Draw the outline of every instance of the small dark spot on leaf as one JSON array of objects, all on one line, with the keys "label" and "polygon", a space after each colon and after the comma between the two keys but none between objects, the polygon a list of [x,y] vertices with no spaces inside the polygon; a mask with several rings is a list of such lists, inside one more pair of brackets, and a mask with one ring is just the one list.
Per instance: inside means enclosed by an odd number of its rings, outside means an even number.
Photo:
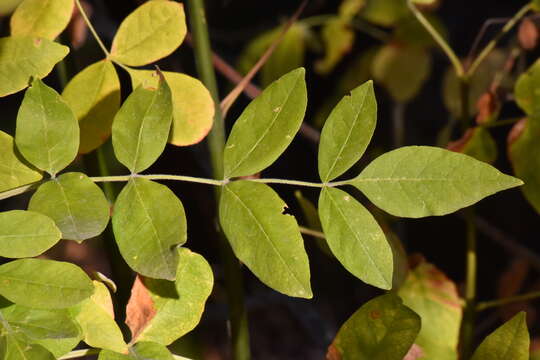
[{"label": "small dark spot on leaf", "polygon": [[373,319],[378,319],[382,316],[381,315],[380,311],[376,310],[374,310],[370,312],[370,317]]}]

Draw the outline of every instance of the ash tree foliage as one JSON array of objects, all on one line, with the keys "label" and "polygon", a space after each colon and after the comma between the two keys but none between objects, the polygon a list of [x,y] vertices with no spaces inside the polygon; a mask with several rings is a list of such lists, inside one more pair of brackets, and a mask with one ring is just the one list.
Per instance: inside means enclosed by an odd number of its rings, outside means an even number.
[{"label": "ash tree foliage", "polygon": [[[137,69],[170,55],[185,40],[186,28],[183,4],[173,1],[146,1],[122,22],[109,49],[102,45],[106,57],[74,75],[61,94],[47,84],[45,77],[69,54],[69,48],[54,40],[66,28],[75,5],[83,12],[78,0],[23,0],[11,17],[11,36],[0,39],[0,77],[0,97],[25,90],[17,116],[15,134],[0,133],[0,200],[33,190],[27,209],[0,212],[0,256],[11,260],[0,266],[0,359],[57,359],[70,354],[81,341],[91,349],[84,353],[99,354],[99,360],[134,359],[174,359],[167,347],[197,326],[213,287],[213,271],[203,256],[189,250],[186,215],[181,199],[158,179],[194,181],[219,188],[219,224],[237,259],[267,286],[290,297],[313,298],[309,260],[296,217],[285,212],[287,205],[270,185],[274,183],[315,187],[321,191],[316,209],[306,199],[303,206],[313,214],[312,223],[324,232],[326,250],[360,281],[388,292],[365,303],[343,324],[329,348],[328,359],[399,359],[416,354],[431,359],[456,359],[463,304],[453,283],[429,264],[423,262],[398,282],[402,262],[396,242],[385,232],[370,210],[353,195],[356,188],[377,208],[397,217],[415,218],[449,214],[503,190],[523,185],[522,181],[464,153],[428,146],[405,146],[380,155],[352,178],[342,179],[363,156],[377,127],[377,102],[372,80],[357,85],[331,109],[322,129],[318,154],[319,182],[249,177],[270,167],[293,141],[304,119],[308,102],[304,68],[296,66],[277,76],[272,58],[262,74],[267,88],[247,106],[234,123],[223,150],[223,179],[204,179],[185,176],[144,174],[170,144],[183,147],[202,141],[213,125],[215,105],[210,93],[200,81],[182,73]],[[126,322],[132,337],[125,339],[113,315],[114,286],[99,277],[93,279],[75,264],[37,257],[61,241],[87,242],[103,233],[110,220],[121,256],[137,275],[126,310]],[[532,171],[530,157],[539,144],[535,141],[540,71],[536,64],[516,82],[516,100],[528,117],[510,142],[510,154],[516,175],[527,182],[522,191],[538,210],[540,202],[538,171]],[[473,359],[528,359],[529,338],[524,315],[519,314],[486,338],[474,353]],[[322,73],[329,73],[355,39],[348,25],[362,6],[347,0],[321,33],[329,52],[315,66]],[[92,177],[68,168],[78,155],[98,149],[111,136],[116,158],[129,175]],[[423,46],[410,48],[405,56],[390,45],[377,50],[378,68],[372,73],[399,101],[407,101],[423,79],[404,92],[394,87],[392,74],[378,67],[392,68],[395,61],[414,61],[416,55],[434,44],[427,40]],[[382,24],[395,21],[382,17],[381,2],[370,1],[364,16]],[[134,89],[121,104],[118,71],[128,72]],[[116,199],[107,198],[98,183],[115,181],[126,182]],[[283,46],[304,31],[300,22],[289,31]],[[337,44],[330,41],[336,32],[347,33]],[[386,6],[407,7],[398,0],[385,2]]]}]

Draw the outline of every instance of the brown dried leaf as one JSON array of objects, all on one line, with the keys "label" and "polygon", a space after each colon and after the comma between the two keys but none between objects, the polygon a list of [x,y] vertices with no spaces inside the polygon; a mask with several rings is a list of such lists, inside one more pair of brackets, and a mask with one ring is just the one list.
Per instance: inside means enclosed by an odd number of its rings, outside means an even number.
[{"label": "brown dried leaf", "polygon": [[144,330],[148,323],[153,319],[157,312],[154,306],[154,303],[148,290],[144,284],[141,276],[137,275],[131,291],[131,295],[126,310],[126,322],[132,334],[132,339],[136,339],[140,333]]},{"label": "brown dried leaf", "polygon": [[326,356],[326,360],[341,360],[342,358],[341,354],[337,348],[332,344],[328,347],[328,350]]},{"label": "brown dried leaf", "polygon": [[524,118],[517,122],[512,128],[508,135],[507,140],[508,147],[509,147],[520,137],[524,130],[526,126],[527,122],[527,118]]},{"label": "brown dried leaf", "polygon": [[[84,19],[79,11],[78,7],[75,6],[73,15],[71,21],[69,25],[68,30],[71,40],[71,44],[74,49],[78,49],[83,46],[86,41],[88,34],[88,28]],[[93,9],[91,5],[87,2],[83,0],[81,4],[85,12],[89,17],[92,15]]]},{"label": "brown dried leaf", "polygon": [[448,150],[461,153],[472,137],[474,133],[473,128],[468,128],[462,137],[457,140],[448,143],[447,148]]},{"label": "brown dried leaf", "polygon": [[493,121],[499,111],[500,107],[500,103],[497,95],[490,91],[481,95],[476,104],[476,107],[478,111],[476,118],[476,123],[480,125]]},{"label": "brown dried leaf", "polygon": [[522,48],[526,50],[531,50],[535,48],[538,44],[539,32],[538,28],[534,22],[534,21],[529,18],[526,18],[521,21],[518,32],[518,36],[519,42]]}]

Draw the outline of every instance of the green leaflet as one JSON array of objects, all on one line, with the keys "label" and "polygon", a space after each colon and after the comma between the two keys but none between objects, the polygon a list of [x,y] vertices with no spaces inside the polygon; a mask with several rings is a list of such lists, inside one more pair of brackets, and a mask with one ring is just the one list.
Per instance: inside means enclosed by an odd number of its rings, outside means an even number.
[{"label": "green leaflet", "polygon": [[391,359],[402,360],[414,342],[421,326],[420,317],[410,309],[402,304],[401,299],[394,294],[390,293],[375,298],[366,303],[358,310],[343,324],[329,349],[328,359],[359,360],[386,360]]},{"label": "green leaflet", "polygon": [[144,276],[175,281],[178,264],[178,252],[176,247],[186,243],[187,233],[187,227],[184,209],[181,202],[168,187],[145,179],[134,177],[123,189],[117,199],[115,206],[112,220],[115,237],[122,255],[131,268]]},{"label": "green leaflet", "polygon": [[[176,280],[174,284],[168,281],[148,278],[143,279],[144,286],[151,296],[152,306],[157,313],[140,329],[133,329],[139,334],[132,334],[134,342],[151,341],[165,345],[169,345],[193,329],[199,322],[205,307],[205,303],[213,288],[213,276],[211,267],[202,256],[184,248],[179,248],[180,257]],[[139,299],[132,296],[127,309],[127,318],[140,318],[146,304],[139,303]]]},{"label": "green leaflet", "polygon": [[319,214],[327,242],[332,252],[347,270],[368,284],[384,289],[392,289],[393,260],[392,250],[383,232],[371,214],[357,201],[345,192],[334,188],[324,188],[321,192],[319,203]]},{"label": "green leaflet", "polygon": [[23,306],[41,309],[51,309],[66,308],[76,304],[91,296],[94,289],[91,281],[81,268],[70,263],[50,260],[36,259],[19,259],[0,266],[0,295],[12,302]]},{"label": "green leaflet", "polygon": [[167,83],[160,73],[160,80],[157,88],[140,85],[131,93],[115,116],[112,127],[112,141],[115,154],[119,161],[133,173],[138,173],[146,169],[156,161],[163,151],[168,140],[172,119],[172,104],[171,91]]},{"label": "green leaflet", "polygon": [[[0,346],[3,346],[0,350],[0,360],[56,360],[55,356],[44,347],[37,344],[28,344],[20,341],[10,334],[0,337]],[[0,325],[0,331],[2,328]]]},{"label": "green leaflet", "polygon": [[17,8],[11,18],[10,24],[12,36],[33,36],[53,40],[67,27],[73,13],[74,5],[74,0],[25,0]]},{"label": "green leaflet", "polygon": [[113,60],[131,66],[142,66],[156,61],[169,55],[181,45],[186,33],[185,15],[182,4],[174,1],[147,1],[124,19],[119,28],[112,43],[111,56]]},{"label": "green leaflet", "polygon": [[100,235],[105,229],[109,220],[109,204],[101,189],[84,174],[80,173],[65,173],[54,179],[40,185],[29,202],[29,209],[46,215],[53,219],[62,233],[62,238],[79,242]]},{"label": "green leaflet", "polygon": [[[299,190],[295,191],[295,196],[301,208],[306,222],[308,227],[313,230],[318,231],[322,231],[322,227],[317,209],[313,203],[308,199],[299,191]],[[314,237],[314,239],[321,250],[327,255],[331,257],[334,257],[325,239],[317,237]]]},{"label": "green leaflet", "polygon": [[120,106],[120,84],[118,76],[112,63],[106,60],[102,60],[87,67],[73,77],[67,85],[62,94],[62,96],[68,104],[73,110],[79,122],[80,130],[80,144],[79,153],[85,154],[99,147],[107,140],[111,133],[111,129],[114,117]]},{"label": "green leaflet", "polygon": [[15,93],[28,87],[31,77],[42,78],[49,74],[53,68],[55,64],[62,60],[69,52],[69,48],[46,39],[42,39],[31,37],[22,37],[21,36],[0,38],[0,77],[11,81],[0,81],[0,97],[6,96]]},{"label": "green leaflet", "polygon": [[24,160],[15,147],[14,141],[12,137],[4,132],[0,131],[0,192],[5,191],[34,182],[39,181],[42,177],[41,173],[32,167]]},{"label": "green leaflet", "polygon": [[125,355],[106,350],[101,351],[99,355],[98,360],[145,360],[174,360],[172,355],[167,348],[163,345],[151,342],[140,342],[129,348],[129,354]]},{"label": "green leaflet", "polygon": [[122,333],[114,319],[113,304],[110,294],[106,286],[102,283],[97,281],[92,281],[96,291],[91,297],[70,310],[82,329],[83,337],[84,342],[92,347],[106,349],[122,353],[127,352],[127,345],[124,341]]},{"label": "green leaflet", "polygon": [[325,56],[315,64],[316,71],[321,74],[329,74],[342,59],[352,48],[355,38],[355,33],[351,30],[348,19],[336,16],[324,24],[321,35],[325,48]]},{"label": "green leaflet", "polygon": [[[201,81],[197,79],[184,74],[172,72],[162,72],[171,90],[173,107],[173,119],[171,132],[168,141],[172,144],[178,146],[186,146],[201,142],[211,129],[213,124],[215,108],[214,102],[209,92]],[[149,83],[155,83],[155,72],[146,70],[130,70],[129,73],[131,77],[134,88],[141,84]]]},{"label": "green leaflet", "polygon": [[[304,65],[306,46],[306,39],[309,35],[309,28],[299,22],[295,22],[287,31],[282,40],[276,48],[268,60],[262,67],[259,75],[261,84],[265,87],[285,74]],[[238,68],[242,73],[247,74],[260,58],[263,54],[272,44],[282,31],[282,26],[270,31],[263,33],[252,40],[240,56],[238,63]]]},{"label": "green leaflet", "polygon": [[224,168],[225,178],[252,175],[264,169],[273,163],[290,144],[301,125],[307,105],[307,93],[305,81],[305,69],[300,68],[290,72],[268,86],[261,95],[251,102],[235,122],[226,144],[224,152]]},{"label": "green leaflet", "polygon": [[515,125],[508,139],[508,153],[515,174],[524,180],[525,185],[521,188],[526,198],[536,211],[540,213],[540,171],[540,157],[536,156],[540,148],[540,144],[537,139],[540,134],[540,106],[538,105],[540,97],[537,93],[540,88],[540,61],[538,61],[519,77],[515,87],[515,95],[517,104],[530,116],[526,119],[521,121]]},{"label": "green leaflet", "polygon": [[38,256],[56,244],[61,239],[61,232],[55,225],[53,220],[46,216],[32,211],[14,210],[0,213],[0,256],[10,258],[21,258]]},{"label": "green leaflet", "polygon": [[0,309],[0,315],[9,325],[11,331],[13,331],[13,336],[21,342],[31,344],[37,344],[43,346],[57,357],[59,357],[72,350],[79,342],[81,338],[81,333],[78,326],[71,317],[68,311],[64,309],[58,310],[52,310],[34,309],[12,304]]},{"label": "green leaflet", "polygon": [[540,114],[540,106],[538,103],[539,96],[536,91],[540,88],[540,60],[532,65],[526,72],[520,75],[515,85],[514,91],[517,104],[522,108],[527,115],[535,115],[536,119]]},{"label": "green leaflet", "polygon": [[326,121],[321,134],[318,158],[319,174],[323,182],[328,182],[341,175],[357,162],[363,154],[371,139],[376,125],[377,113],[377,105],[373,88],[373,83],[369,81],[351,91],[351,95],[343,97],[333,110]]},{"label": "green leaflet", "polygon": [[406,1],[400,0],[387,0],[383,1],[375,0],[365,0],[366,3],[360,12],[360,16],[372,23],[386,27],[392,26],[404,17],[409,14],[409,9],[407,8]]},{"label": "green leaflet", "polygon": [[[372,71],[375,81],[379,84],[383,85],[390,94],[392,98],[399,102],[407,102],[413,99],[417,95],[425,81],[427,80],[431,71],[431,58],[428,50],[419,47],[390,44],[381,47],[375,56],[372,65]],[[415,71],[411,71],[412,67]]]},{"label": "green leaflet", "polygon": [[471,359],[472,360],[504,360],[508,359],[517,360],[529,360],[529,347],[530,343],[529,334],[527,327],[525,312],[520,312],[511,319],[485,338],[476,350]]},{"label": "green leaflet", "polygon": [[422,262],[409,272],[407,279],[398,292],[404,304],[420,316],[422,321],[422,328],[415,342],[421,347],[426,360],[457,360],[459,334],[462,316],[462,302],[457,293],[456,285],[434,266],[428,263]]},{"label": "green leaflet", "polygon": [[35,79],[30,87],[26,92],[17,116],[17,121],[15,141],[18,149],[25,158],[33,165],[42,170],[46,171],[53,176],[72,162],[76,157],[79,145],[79,129],[77,120],[72,110],[55,90],[47,86],[40,79]]},{"label": "green leaflet", "polygon": [[308,259],[295,217],[283,213],[287,206],[270,187],[264,184],[245,181],[236,181],[223,187],[219,207],[220,222],[224,232],[231,245],[236,256],[264,283],[275,290],[290,296],[305,298],[311,298],[310,275]]},{"label": "green leaflet", "polygon": [[503,174],[493,167],[468,156],[439,148],[424,146],[410,146],[393,150],[378,157],[363,170],[359,176],[349,182],[358,188],[376,205],[387,212],[395,216],[415,218],[436,215],[444,215],[473,204],[487,196],[503,190],[522,185],[522,180]]}]

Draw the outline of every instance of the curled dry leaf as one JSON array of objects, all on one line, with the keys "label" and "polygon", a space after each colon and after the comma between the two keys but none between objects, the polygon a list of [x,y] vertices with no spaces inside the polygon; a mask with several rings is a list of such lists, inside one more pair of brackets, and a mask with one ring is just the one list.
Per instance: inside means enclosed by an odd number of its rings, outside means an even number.
[{"label": "curled dry leaf", "polygon": [[518,36],[519,42],[522,48],[526,50],[531,50],[537,47],[539,36],[539,30],[535,22],[529,18],[526,18],[521,21],[518,32]]},{"label": "curled dry leaf", "polygon": [[520,137],[524,130],[527,124],[527,118],[524,118],[517,122],[512,128],[507,137],[507,143],[509,147]]},{"label": "curled dry leaf", "polygon": [[153,319],[157,312],[156,308],[154,307],[154,303],[148,290],[144,284],[142,278],[138,275],[136,278],[131,291],[131,295],[126,310],[126,323],[130,329],[132,335],[132,339],[136,339],[140,333],[144,330],[147,324]]},{"label": "curled dry leaf", "polygon": [[476,123],[480,125],[493,121],[494,121],[497,116],[500,109],[500,102],[496,94],[490,91],[488,91],[480,96],[476,104],[476,107],[478,111],[476,118]]}]

